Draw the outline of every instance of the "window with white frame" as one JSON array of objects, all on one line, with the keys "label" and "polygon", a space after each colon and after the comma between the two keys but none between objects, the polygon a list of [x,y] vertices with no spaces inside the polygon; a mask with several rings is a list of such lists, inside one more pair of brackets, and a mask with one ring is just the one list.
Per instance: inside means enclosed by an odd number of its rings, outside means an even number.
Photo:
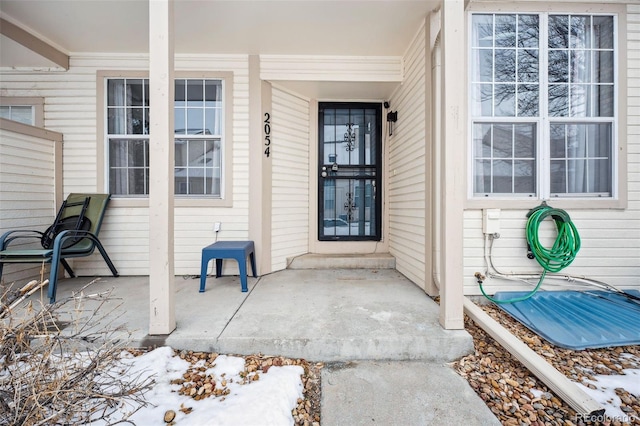
[{"label": "window with white frame", "polygon": [[[222,194],[222,173],[223,81],[218,79],[199,79],[175,79],[175,194],[181,196],[202,196],[220,198]],[[108,78],[106,84],[108,159],[108,183],[110,193],[119,196],[139,196],[148,195],[149,185],[149,117],[152,111],[149,101],[149,83],[147,78]]]},{"label": "window with white frame", "polygon": [[470,106],[472,147],[473,197],[503,196],[547,198],[554,197],[612,197],[614,193],[616,112],[615,61],[615,17],[611,15],[508,13],[475,13],[471,15]]}]

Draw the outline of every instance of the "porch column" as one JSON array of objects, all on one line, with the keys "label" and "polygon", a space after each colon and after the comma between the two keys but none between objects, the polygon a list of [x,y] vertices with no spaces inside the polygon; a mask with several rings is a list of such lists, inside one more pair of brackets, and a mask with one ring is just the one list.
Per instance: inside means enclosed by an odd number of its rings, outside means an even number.
[{"label": "porch column", "polygon": [[447,0],[442,2],[442,37],[443,67],[442,124],[441,153],[442,157],[441,180],[441,249],[440,324],[446,329],[464,329],[463,304],[463,215],[466,181],[466,162],[461,160],[460,152],[466,152],[465,85],[460,83],[465,81],[465,50],[460,46],[465,46],[464,29],[464,0]]},{"label": "porch column", "polygon": [[[249,118],[250,122],[249,135],[250,152],[249,157],[249,182],[253,183],[249,187],[249,239],[253,240],[255,245],[257,273],[261,275],[272,272],[271,260],[272,204],[272,164],[271,147],[273,123],[271,104],[272,103],[271,84],[260,79],[260,55],[249,55]],[[264,152],[269,147],[269,156]]]},{"label": "porch column", "polygon": [[149,334],[157,335],[170,333],[176,328],[174,299],[175,293],[174,270],[174,110],[174,53],[173,10],[174,0],[149,0],[149,73],[150,103],[153,107],[153,112],[150,117],[149,168],[149,272],[150,312]]}]

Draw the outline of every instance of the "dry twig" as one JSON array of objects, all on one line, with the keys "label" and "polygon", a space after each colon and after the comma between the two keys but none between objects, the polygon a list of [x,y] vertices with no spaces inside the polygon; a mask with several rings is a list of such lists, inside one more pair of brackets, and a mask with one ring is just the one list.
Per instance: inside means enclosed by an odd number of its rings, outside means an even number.
[{"label": "dry twig", "polygon": [[[84,310],[85,299],[82,293],[51,305],[30,302],[20,310],[14,302],[33,290],[32,286],[25,290],[21,289],[11,302],[5,293],[0,316],[0,425],[45,425],[77,424],[100,420],[108,424],[109,415],[124,406],[131,407],[131,414],[146,405],[143,394],[153,386],[153,379],[144,377],[138,373],[132,377],[130,367],[120,362],[120,356],[128,341],[121,338],[125,328],[114,326],[114,309],[106,310],[107,295],[95,308]],[[60,320],[66,311],[73,313],[67,323]],[[126,417],[118,422],[128,422]],[[43,283],[34,287],[38,290]]]}]

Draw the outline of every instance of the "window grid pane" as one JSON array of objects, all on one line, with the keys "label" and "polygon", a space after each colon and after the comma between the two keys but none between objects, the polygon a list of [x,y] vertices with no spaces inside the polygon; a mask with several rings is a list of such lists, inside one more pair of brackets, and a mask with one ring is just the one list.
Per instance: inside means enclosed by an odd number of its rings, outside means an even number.
[{"label": "window grid pane", "polygon": [[149,135],[149,93],[148,80],[144,79],[109,79],[107,82],[107,131],[109,135]]},{"label": "window grid pane", "polygon": [[211,135],[220,137],[222,134],[222,82],[218,80],[186,79],[182,79],[175,82],[176,101],[175,106],[175,131],[176,135]]},{"label": "window grid pane", "polygon": [[552,15],[549,20],[548,37],[548,78],[550,82],[559,83],[566,87],[549,88],[549,115],[559,117],[613,117],[614,93],[613,87],[614,65],[614,47],[613,43],[614,27],[613,16],[567,15]]},{"label": "window grid pane", "polygon": [[126,195],[143,195],[148,194],[148,176],[149,164],[148,141],[139,139],[125,139],[109,138],[109,190],[111,194]]},{"label": "window grid pane", "polygon": [[611,123],[574,124],[556,123],[551,125],[552,134],[551,145],[551,196],[557,196],[571,194],[596,194],[610,196],[612,189],[611,173],[612,169],[612,154]]},{"label": "window grid pane", "polygon": [[219,197],[221,194],[221,159],[220,150],[221,144],[220,140],[206,139],[178,139],[176,142],[176,148],[175,155],[176,159],[175,178],[175,193],[181,195],[210,195]]},{"label": "window grid pane", "polygon": [[523,124],[507,123],[484,123],[474,125],[473,133],[474,143],[474,195],[503,194],[524,194],[533,195],[535,191],[536,168],[535,147],[536,136],[534,123]]},{"label": "window grid pane", "polygon": [[[497,14],[493,15],[478,14],[473,16],[472,31],[473,35],[472,50],[472,113],[476,116],[490,117],[494,116],[513,117],[523,116],[530,117],[538,114],[539,90],[539,17],[535,15]],[[489,105],[487,99],[492,101]]]}]

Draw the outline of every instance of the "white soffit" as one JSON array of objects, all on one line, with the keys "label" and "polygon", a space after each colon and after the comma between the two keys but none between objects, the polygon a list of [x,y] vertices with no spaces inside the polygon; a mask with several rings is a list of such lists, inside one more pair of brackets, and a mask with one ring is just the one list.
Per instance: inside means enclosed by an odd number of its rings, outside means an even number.
[{"label": "white soffit", "polygon": [[[210,54],[336,55],[355,56],[401,56],[431,10],[442,2],[431,0],[345,0],[341,1],[319,0],[275,1],[213,0],[175,0],[175,53]],[[147,53],[149,28],[148,15],[148,0],[94,0],[88,1],[66,0],[1,0],[0,13],[39,34],[70,53]]]}]

